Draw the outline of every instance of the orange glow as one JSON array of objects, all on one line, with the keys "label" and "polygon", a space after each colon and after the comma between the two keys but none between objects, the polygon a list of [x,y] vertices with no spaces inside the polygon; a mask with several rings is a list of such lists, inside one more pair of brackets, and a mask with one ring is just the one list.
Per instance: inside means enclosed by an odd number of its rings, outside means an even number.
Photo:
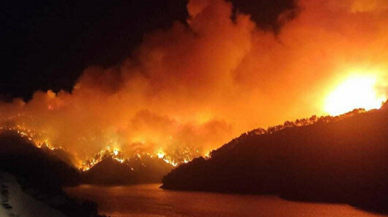
[{"label": "orange glow", "polygon": [[[175,167],[179,164],[186,163],[190,162],[196,155],[198,151],[191,151],[188,149],[184,149],[180,151],[173,153],[171,156],[161,149],[152,153],[146,152],[138,152],[130,154],[124,152],[118,148],[111,148],[113,147],[117,147],[118,145],[117,141],[113,139],[108,139],[107,143],[108,145],[103,149],[95,153],[93,158],[83,158],[74,159],[77,161],[72,163],[81,170],[84,171],[90,170],[94,166],[105,158],[110,157],[115,160],[121,163],[127,162],[131,157],[136,157],[140,159],[144,156],[148,156],[152,158],[156,157],[171,165]],[[46,137],[45,133],[37,133],[37,131],[29,128],[23,124],[22,125],[10,126],[0,126],[0,131],[10,131],[18,133],[20,136],[25,138],[32,142],[36,147],[40,148],[44,148],[48,149],[52,151],[59,149],[66,150],[61,147],[53,145]],[[173,139],[170,135],[169,140]]]},{"label": "orange glow", "polygon": [[[19,98],[9,103],[0,101],[0,129],[16,131],[39,147],[53,149],[61,147],[74,156],[75,166],[87,170],[102,160],[105,154],[125,164],[132,157],[161,159],[172,165],[179,165],[200,156],[211,158],[210,153],[244,132],[257,129],[256,134],[272,133],[293,125],[304,126],[314,123],[319,119],[300,119],[313,116],[336,115],[361,107],[367,110],[380,107],[382,101],[386,100],[387,86],[384,82],[388,76],[388,31],[386,27],[388,20],[388,0],[315,1],[303,0],[297,1],[301,9],[293,19],[287,21],[277,34],[262,30],[253,21],[248,14],[234,13],[232,3],[225,0],[190,0],[187,8],[190,19],[183,23],[177,22],[169,28],[149,33],[134,53],[118,65],[110,67],[91,66],[85,69],[71,92],[36,91],[28,103]],[[278,125],[296,119],[300,120],[290,125]],[[351,67],[352,76],[346,78]]]},{"label": "orange glow", "polygon": [[82,166],[79,167],[80,170],[85,171],[89,170],[91,168],[106,158],[110,157],[115,160],[121,163],[123,163],[125,162],[127,158],[124,157],[124,155],[119,149],[115,148],[112,150],[110,146],[106,146],[106,148],[100,151],[94,155],[94,158],[87,160],[82,163]]},{"label": "orange glow", "polygon": [[376,109],[380,108],[383,102],[387,99],[385,95],[378,94],[376,90],[377,80],[375,77],[369,76],[356,76],[348,79],[339,86],[326,98],[325,105],[325,111],[331,115],[338,115],[359,108],[363,108],[366,110]]},{"label": "orange glow", "polygon": [[145,152],[138,152],[134,154],[127,154],[123,152],[117,148],[112,149],[110,146],[106,146],[106,148],[100,151],[94,155],[94,158],[85,160],[79,168],[79,169],[83,171],[87,171],[98,163],[105,159],[109,157],[121,163],[128,163],[132,157],[142,159],[143,156],[147,156],[151,158],[155,158],[156,157],[173,166],[176,167],[178,164],[187,163],[193,158],[191,157],[184,156],[189,154],[185,152],[179,153],[173,156],[171,155],[167,155],[164,151],[160,149],[152,154]]}]

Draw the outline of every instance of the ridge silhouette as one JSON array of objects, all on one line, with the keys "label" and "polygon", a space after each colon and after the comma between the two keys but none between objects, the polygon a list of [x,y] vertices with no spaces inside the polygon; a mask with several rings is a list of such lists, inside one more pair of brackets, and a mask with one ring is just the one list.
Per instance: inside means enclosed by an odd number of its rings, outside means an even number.
[{"label": "ridge silhouette", "polygon": [[232,193],[277,195],[285,199],[301,201],[337,203],[346,203],[370,212],[388,213],[388,107],[386,102],[381,109],[366,112],[360,109],[335,117],[327,116],[318,118],[314,116],[308,119],[297,120],[273,127],[269,127],[267,130],[259,128],[243,134],[220,148],[211,152],[211,157],[207,159],[200,157],[171,171],[163,180],[162,188],[167,189],[197,191],[206,191]]}]

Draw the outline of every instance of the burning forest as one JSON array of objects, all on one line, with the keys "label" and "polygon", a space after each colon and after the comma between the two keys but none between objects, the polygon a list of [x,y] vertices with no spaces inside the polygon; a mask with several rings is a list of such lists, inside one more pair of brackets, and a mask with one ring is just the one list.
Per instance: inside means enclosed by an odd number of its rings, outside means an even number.
[{"label": "burning forest", "polygon": [[174,167],[200,156],[204,156],[242,133],[258,127],[274,126],[287,120],[293,120],[314,115],[338,115],[358,108],[377,109],[386,100],[387,84],[388,31],[386,27],[388,8],[388,2],[383,0],[319,0],[315,1],[301,0],[294,2],[297,6],[291,11],[285,11],[278,17],[279,31],[275,33],[258,27],[249,14],[233,10],[232,3],[221,0],[190,0],[187,6],[189,17],[186,23],[176,22],[171,28],[154,31],[145,35],[141,44],[121,63],[112,67],[92,66],[86,68],[71,91],[36,91],[30,101],[15,99],[11,102],[0,102],[1,130],[12,130],[34,142],[36,146],[63,150],[71,154],[71,161],[77,168],[86,171],[104,159],[110,157],[121,163],[131,165],[142,159],[160,159]]}]

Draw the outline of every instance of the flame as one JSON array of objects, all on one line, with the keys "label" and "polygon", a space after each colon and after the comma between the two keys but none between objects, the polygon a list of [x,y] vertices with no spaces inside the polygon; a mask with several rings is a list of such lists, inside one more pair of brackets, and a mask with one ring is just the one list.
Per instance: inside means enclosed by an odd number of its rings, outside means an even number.
[{"label": "flame", "polygon": [[[117,142],[113,140],[110,140],[106,143],[110,144],[105,147],[105,148],[94,154],[94,158],[88,158],[85,160],[81,160],[81,164],[77,166],[81,171],[85,171],[89,170],[98,163],[106,158],[110,157],[115,160],[121,163],[127,162],[133,157],[140,159],[146,156],[153,158],[157,158],[161,159],[165,162],[175,167],[182,163],[188,163],[192,159],[197,156],[189,150],[185,148],[183,151],[174,153],[174,156],[166,154],[166,152],[161,149],[153,153],[145,152],[136,152],[134,155],[126,154],[118,148],[112,148],[111,145],[119,146]],[[38,133],[34,130],[29,128],[24,124],[23,125],[9,126],[1,126],[0,131],[10,131],[18,133],[21,137],[26,138],[33,143],[36,147],[41,148],[46,148],[52,151],[59,149],[66,150],[61,147],[53,145],[48,138],[44,138],[44,133]],[[132,171],[134,169],[131,167]]]},{"label": "flame", "polygon": [[338,115],[359,108],[363,108],[366,110],[377,109],[381,107],[383,102],[387,100],[387,96],[378,93],[376,89],[377,83],[377,78],[370,75],[366,75],[362,76],[357,76],[351,77],[346,80],[327,96],[325,104],[325,111],[331,115]]},{"label": "flame", "polygon": [[[302,10],[276,34],[260,30],[246,14],[234,13],[230,1],[208,1],[192,0],[188,5],[189,23],[177,23],[170,28],[150,34],[136,52],[123,62],[111,67],[89,67],[81,74],[72,92],[37,91],[30,101],[16,100],[11,103],[0,102],[0,120],[4,129],[16,131],[39,147],[58,148],[62,145],[77,158],[76,166],[88,170],[105,156],[110,156],[122,163],[126,163],[128,159],[148,157],[160,159],[172,165],[181,164],[201,155],[210,157],[208,150],[217,148],[243,132],[259,127],[273,126],[268,131],[258,130],[256,134],[273,133],[288,126],[276,126],[280,122],[313,115],[321,115],[325,112],[335,115],[360,107],[368,109],[377,108],[386,97],[377,91],[381,80],[387,76],[387,63],[388,53],[385,48],[388,43],[386,25],[388,18],[388,0],[320,1],[298,1]],[[331,78],[343,75],[347,70],[337,70],[349,67],[371,66],[381,69],[380,76],[343,79],[342,84],[326,93],[332,83]],[[303,126],[308,121],[295,123]],[[375,74],[370,71],[364,70],[368,74]]]},{"label": "flame", "polygon": [[162,151],[158,151],[156,154],[158,158],[163,158],[165,155],[166,154]]},{"label": "flame", "polygon": [[210,152],[211,151],[207,151],[205,154],[205,158],[210,158],[211,157]]},{"label": "flame", "polygon": [[[159,147],[156,152],[140,151],[136,151],[133,153],[126,153],[118,148],[121,146],[117,140],[108,138],[106,141],[107,146],[94,154],[93,157],[83,157],[78,155],[74,155],[75,159],[74,165],[82,171],[86,171],[89,170],[98,163],[109,157],[121,163],[128,163],[131,158],[136,158],[141,159],[145,156],[152,158],[157,158],[162,160],[166,163],[175,167],[181,164],[190,162],[194,157],[198,157],[202,151],[198,150],[192,150],[187,147],[171,151],[173,152],[166,151]],[[18,133],[21,137],[26,138],[39,148],[44,148],[53,151],[59,149],[66,150],[60,146],[52,143],[47,130],[39,131],[29,127],[24,123],[16,125],[10,124],[4,124],[4,126],[0,126],[0,131],[12,131]],[[139,140],[143,145],[146,139],[142,138]],[[173,136],[167,136],[168,140],[172,140]],[[81,137],[80,140],[87,140],[86,137]],[[96,137],[92,137],[91,140],[96,140]]]},{"label": "flame", "polygon": [[[117,148],[112,149],[110,146],[106,146],[106,148],[102,150],[95,154],[94,158],[85,160],[79,170],[86,171],[88,170],[103,160],[109,157],[121,163],[125,163],[130,164],[128,163],[132,158],[136,158],[140,160],[146,156],[152,158],[157,158],[162,160],[166,163],[171,165],[175,167],[181,164],[190,162],[195,156],[195,155],[187,153],[187,151],[182,152],[178,152],[178,154],[174,157],[165,153],[162,149],[160,149],[152,154],[145,152],[137,152],[131,155],[125,153]],[[147,166],[144,163],[141,164],[145,167]],[[135,170],[132,166],[130,170]]]},{"label": "flame", "polygon": [[25,138],[32,142],[37,148],[46,148],[52,150],[52,151],[58,149],[65,149],[57,145],[57,147],[52,145],[48,138],[44,138],[42,134],[43,133],[38,133],[34,130],[29,128],[23,124],[22,125],[10,126],[1,126],[0,128],[0,132],[3,131],[9,131],[16,132],[20,137]]},{"label": "flame", "polygon": [[124,163],[127,159],[124,157],[122,152],[117,148],[112,149],[109,145],[104,149],[95,154],[94,158],[85,160],[79,170],[86,171],[88,170],[103,160],[110,157],[115,160],[121,163]]},{"label": "flame", "polygon": [[116,158],[112,158],[114,159],[121,163],[122,163],[126,160],[124,159]]}]

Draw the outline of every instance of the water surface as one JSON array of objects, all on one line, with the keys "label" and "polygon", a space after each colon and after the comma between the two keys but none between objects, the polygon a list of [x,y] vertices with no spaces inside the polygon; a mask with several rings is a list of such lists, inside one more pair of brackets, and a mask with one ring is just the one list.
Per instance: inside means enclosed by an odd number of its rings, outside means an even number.
[{"label": "water surface", "polygon": [[295,217],[375,217],[383,215],[373,214],[359,210],[347,205],[292,202],[271,196],[249,195],[238,195],[200,192],[185,192],[164,190],[159,188],[160,184],[150,184],[146,185],[142,185],[111,187],[84,185],[77,187],[65,189],[70,196],[83,200],[91,200],[97,202],[100,213],[114,217],[156,217],[167,216],[176,217],[183,216],[202,217],[233,216],[242,217],[249,216],[272,217],[282,217],[286,216]]}]

